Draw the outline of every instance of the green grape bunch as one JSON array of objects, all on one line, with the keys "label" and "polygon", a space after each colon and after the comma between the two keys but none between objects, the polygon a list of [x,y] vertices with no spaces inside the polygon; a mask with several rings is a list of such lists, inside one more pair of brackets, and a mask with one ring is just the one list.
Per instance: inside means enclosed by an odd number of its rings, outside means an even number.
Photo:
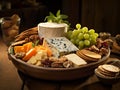
[{"label": "green grape bunch", "polygon": [[90,46],[96,44],[96,40],[98,37],[98,33],[96,33],[94,29],[90,29],[90,30],[86,27],[81,27],[81,25],[80,24],[76,24],[76,29],[72,30],[67,32],[67,38],[80,49],[82,49]]}]

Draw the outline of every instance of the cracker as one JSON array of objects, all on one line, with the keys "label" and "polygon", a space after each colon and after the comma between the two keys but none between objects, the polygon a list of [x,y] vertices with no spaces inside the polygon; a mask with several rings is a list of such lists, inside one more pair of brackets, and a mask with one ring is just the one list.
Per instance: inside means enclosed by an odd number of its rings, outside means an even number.
[{"label": "cracker", "polygon": [[106,65],[102,65],[102,69],[103,68],[108,71],[111,72],[115,73],[114,72],[116,73],[120,71],[120,70],[117,66],[105,64]]},{"label": "cracker", "polygon": [[112,73],[108,71],[107,71],[101,67],[103,66],[101,64],[98,68],[98,71],[105,76],[113,77],[116,76],[116,73]]},{"label": "cracker", "polygon": [[98,66],[98,69],[99,73],[103,74],[105,76],[114,77],[119,75],[119,73],[120,69],[117,67],[113,65],[103,64],[105,65],[102,65]]},{"label": "cracker", "polygon": [[101,57],[101,55],[91,51],[85,49],[81,50],[81,51],[85,56],[96,59],[100,59]]},{"label": "cracker", "polygon": [[98,59],[93,58],[85,56],[82,52],[81,50],[80,50],[76,52],[77,55],[82,58],[86,60],[87,61],[98,61]]}]

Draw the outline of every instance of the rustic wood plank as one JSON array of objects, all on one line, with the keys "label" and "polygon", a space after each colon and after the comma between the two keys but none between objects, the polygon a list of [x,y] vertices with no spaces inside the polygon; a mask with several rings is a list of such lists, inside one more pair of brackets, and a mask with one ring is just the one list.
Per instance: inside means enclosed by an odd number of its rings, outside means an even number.
[{"label": "rustic wood plank", "polygon": [[81,16],[82,20],[81,18],[82,24],[84,26],[88,26],[90,28],[96,28],[94,29],[98,32],[109,32],[113,35],[115,35],[119,33],[120,33],[119,29],[120,23],[120,11],[119,13],[120,9],[120,4],[119,6],[120,1],[118,0],[104,0],[106,1],[100,0],[82,0],[82,18]]}]

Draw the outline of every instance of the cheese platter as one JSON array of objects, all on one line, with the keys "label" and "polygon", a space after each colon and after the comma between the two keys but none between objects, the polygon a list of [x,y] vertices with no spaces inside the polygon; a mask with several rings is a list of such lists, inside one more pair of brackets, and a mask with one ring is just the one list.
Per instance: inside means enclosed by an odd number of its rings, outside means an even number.
[{"label": "cheese platter", "polygon": [[[78,79],[92,75],[94,73],[94,69],[100,65],[105,63],[108,58],[109,58],[110,54],[110,50],[108,47],[107,50],[108,50],[106,54],[101,57],[100,56],[100,54],[94,54],[100,57],[95,59],[96,61],[93,60],[94,57],[90,58],[91,62],[88,61],[78,55],[77,55],[76,51],[80,51],[83,50],[83,52],[85,55],[86,56],[87,54],[85,54],[86,51],[86,50],[91,54],[88,54],[87,58],[88,57],[91,57],[93,53],[94,52],[90,53],[89,49],[90,51],[93,47],[85,49],[79,49],[71,43],[68,39],[64,37],[60,37],[54,38],[45,39],[45,41],[41,38],[39,38],[37,30],[39,29],[36,27],[34,28],[29,29],[25,31],[24,31],[17,36],[16,37],[15,42],[10,45],[8,49],[8,54],[9,58],[19,71],[23,72],[23,73],[28,75],[39,79],[50,80],[55,80],[59,81],[64,80],[73,80]],[[18,52],[23,51],[27,52],[27,49],[29,52],[29,53],[25,54],[28,55],[32,52],[37,53],[35,52],[34,52],[33,47],[30,51],[28,49],[29,49],[34,46],[39,52],[36,55],[32,54],[32,57],[29,57],[29,61],[27,56],[25,58],[24,53],[19,53],[18,55]],[[52,53],[54,57],[50,57],[49,60],[46,56],[45,52],[41,52],[47,49],[47,56],[51,56],[51,52],[49,51],[48,47],[52,48]],[[37,41],[38,37],[41,41],[43,41],[42,45],[44,45],[46,48],[43,47],[44,46],[41,46],[37,45],[35,41]],[[54,45],[51,45],[55,43],[56,43],[54,47]],[[55,58],[59,56],[61,57],[59,58]],[[24,58],[21,57],[23,54]],[[56,45],[58,45],[57,48],[56,47],[55,49]],[[43,58],[44,56],[45,60],[43,60]],[[24,35],[27,33],[27,36]],[[67,57],[67,61],[65,57]],[[41,44],[41,42],[38,43]],[[34,40],[33,38],[34,35]],[[29,41],[28,39],[29,36]],[[58,41],[57,43],[55,42]],[[24,46],[24,50],[23,48]],[[26,46],[27,48],[26,50]],[[63,55],[64,57],[62,57]],[[64,43],[65,42],[67,43]],[[40,59],[42,60],[39,60]]]},{"label": "cheese platter", "polygon": [[[50,16],[47,16],[46,18],[48,22],[43,23],[39,23],[37,27],[35,27],[25,30],[15,37],[15,39],[9,47],[8,50],[8,54],[9,58],[18,70],[30,76],[41,79],[50,80],[56,80],[60,81],[63,80],[73,80],[78,79],[89,76],[94,73],[94,69],[100,65],[105,63],[107,59],[108,59],[110,55],[109,40],[103,40],[99,38],[99,34],[93,29],[88,29],[88,27],[81,27],[81,24],[76,24],[76,28],[72,30],[69,30],[69,23],[64,20],[68,17],[65,15],[61,15],[59,9],[55,16],[54,14],[50,13]],[[61,25],[62,23],[62,28],[58,26],[59,25]],[[65,25],[64,29],[63,27],[63,22]]]}]

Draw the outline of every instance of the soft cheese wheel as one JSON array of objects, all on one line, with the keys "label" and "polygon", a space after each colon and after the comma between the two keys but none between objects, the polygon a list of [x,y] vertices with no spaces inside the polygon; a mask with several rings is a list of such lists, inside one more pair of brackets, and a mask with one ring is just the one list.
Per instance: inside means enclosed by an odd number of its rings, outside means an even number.
[{"label": "soft cheese wheel", "polygon": [[79,67],[80,65],[84,65],[88,63],[77,55],[75,54],[69,54],[64,56],[69,60],[73,62],[75,67]]},{"label": "soft cheese wheel", "polygon": [[48,38],[55,37],[59,37],[64,36],[67,31],[67,24],[63,23],[57,24],[59,23],[55,23],[45,22],[43,23],[39,23],[38,26],[38,33],[40,37]]}]

